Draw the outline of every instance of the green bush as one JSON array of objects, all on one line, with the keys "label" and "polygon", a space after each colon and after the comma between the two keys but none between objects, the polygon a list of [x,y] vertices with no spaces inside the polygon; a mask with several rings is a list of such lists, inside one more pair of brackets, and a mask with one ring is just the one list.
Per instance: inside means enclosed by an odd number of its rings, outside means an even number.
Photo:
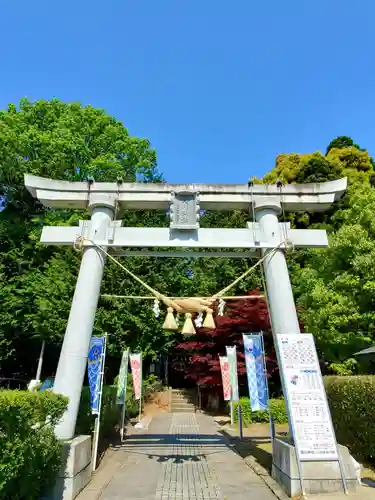
[{"label": "green bush", "polygon": [[366,459],[371,460],[375,459],[375,437],[374,433],[375,425],[375,376],[334,376],[332,377],[325,377],[325,385],[333,422],[335,428],[337,441],[341,444],[347,446],[352,453],[360,455]]},{"label": "green bush", "polygon": [[61,417],[67,406],[67,398],[48,392],[36,392],[0,390],[0,500],[34,500],[39,498],[52,487],[61,464],[61,445],[54,435],[53,427]]},{"label": "green bush", "polygon": [[[120,409],[116,402],[116,397],[117,389],[113,386],[104,386],[103,388],[101,414],[100,417],[100,438],[103,439],[107,438],[111,435],[118,425],[120,420]],[[79,412],[76,427],[76,434],[79,435],[84,434],[88,435],[93,434],[96,416],[91,413],[90,398],[90,394],[89,387],[85,386],[82,391]]]},{"label": "green bush", "polygon": [[143,392],[145,400],[149,399],[149,397],[158,392],[162,391],[164,386],[162,382],[157,376],[153,375],[149,375],[143,382]]},{"label": "green bush", "polygon": [[[103,390],[100,423],[100,439],[107,439],[115,432],[119,425],[121,412],[121,407],[117,405],[116,397],[117,395],[117,385],[111,386],[104,386]],[[91,412],[89,387],[84,387],[82,392],[79,413],[76,428],[76,434],[92,434],[94,429],[95,417]],[[127,384],[126,407],[126,418],[128,419],[139,415],[139,402],[135,400],[133,390],[131,374],[129,374]],[[162,389],[162,384],[156,376],[150,376],[143,381],[142,398],[146,402],[150,395]],[[117,376],[114,382],[117,383]]]},{"label": "green bush", "polygon": [[[238,414],[237,410],[238,404],[241,404],[243,420],[244,427],[253,423],[262,423],[269,422],[269,415],[268,411],[262,411],[254,412],[251,410],[249,398],[245,397],[240,399],[240,403],[235,403],[235,409],[234,418],[236,423],[238,420]],[[288,423],[287,413],[286,410],[285,403],[283,399],[270,399],[270,407],[273,418],[275,423]]]}]

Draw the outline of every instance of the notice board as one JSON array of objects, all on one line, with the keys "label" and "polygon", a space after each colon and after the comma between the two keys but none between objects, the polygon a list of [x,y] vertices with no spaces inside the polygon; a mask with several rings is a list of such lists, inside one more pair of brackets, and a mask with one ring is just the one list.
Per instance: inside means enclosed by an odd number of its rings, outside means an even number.
[{"label": "notice board", "polygon": [[313,335],[309,334],[290,334],[277,336],[282,375],[290,422],[293,432],[297,456],[300,461],[334,461],[339,460],[335,435],[320,368]]}]

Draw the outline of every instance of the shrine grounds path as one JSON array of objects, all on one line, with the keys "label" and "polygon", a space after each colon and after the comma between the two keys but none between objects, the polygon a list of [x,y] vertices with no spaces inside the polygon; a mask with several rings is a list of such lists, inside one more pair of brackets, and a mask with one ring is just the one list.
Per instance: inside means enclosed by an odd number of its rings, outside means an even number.
[{"label": "shrine grounds path", "polygon": [[211,417],[199,414],[178,413],[170,414],[165,413],[154,418],[147,429],[132,429],[121,446],[109,455],[86,488],[76,499],[81,500],[209,500],[213,499],[228,500],[276,500],[275,496],[263,481],[230,446],[225,437],[218,432],[218,426]]}]

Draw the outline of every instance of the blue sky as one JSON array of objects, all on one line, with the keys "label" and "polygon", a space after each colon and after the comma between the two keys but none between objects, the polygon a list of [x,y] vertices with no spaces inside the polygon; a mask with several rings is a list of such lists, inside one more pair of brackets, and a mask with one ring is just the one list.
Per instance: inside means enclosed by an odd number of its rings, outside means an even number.
[{"label": "blue sky", "polygon": [[251,175],[261,176],[272,168],[277,154],[283,152],[307,152],[322,149],[337,135],[351,135],[354,140],[374,154],[375,69],[374,34],[375,3],[370,0],[285,0],[252,1],[190,0],[111,0],[107,1],[67,0],[63,2],[14,0],[2,4],[0,38],[1,48],[0,108],[25,96],[33,100],[56,97],[65,101],[77,101],[102,108],[124,122],[131,134],[147,137],[158,152],[159,167],[169,182],[245,183]]}]

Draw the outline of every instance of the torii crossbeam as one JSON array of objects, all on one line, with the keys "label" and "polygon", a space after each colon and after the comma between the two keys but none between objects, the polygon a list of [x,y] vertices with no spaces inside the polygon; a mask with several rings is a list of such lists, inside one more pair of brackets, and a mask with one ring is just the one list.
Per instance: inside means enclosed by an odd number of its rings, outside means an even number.
[{"label": "torii crossbeam", "polygon": [[[296,247],[324,247],[329,244],[325,230],[293,230],[288,223],[278,223],[278,216],[283,211],[325,211],[344,194],[347,184],[346,178],[330,182],[312,184],[270,185],[203,185],[197,184],[181,185],[134,183],[66,182],[25,175],[25,185],[32,195],[48,207],[56,208],[89,209],[92,213],[91,221],[81,221],[79,227],[43,227],[41,243],[55,245],[73,245],[79,235],[85,238],[82,260],[56,375],[54,390],[69,397],[68,410],[56,430],[57,435],[62,439],[71,439],[74,435],[89,346],[99,295],[105,260],[105,255],[90,240],[106,249],[111,247],[116,253],[137,254],[137,248],[175,248],[181,256],[181,249],[189,249],[189,256],[195,255],[190,251],[206,248],[217,249],[212,252],[207,252],[207,256],[226,256],[219,249],[243,249],[235,255],[241,257],[257,254],[264,256],[273,249],[279,246],[278,250],[264,260],[264,268],[270,312],[275,340],[279,334],[300,333],[299,325],[283,249],[289,245]],[[165,228],[121,228],[121,221],[113,221],[119,206],[129,210],[159,210],[170,211],[170,226]],[[240,210],[254,213],[255,221],[249,222],[246,228],[238,229],[218,228],[212,229],[199,227],[200,210]]]}]

